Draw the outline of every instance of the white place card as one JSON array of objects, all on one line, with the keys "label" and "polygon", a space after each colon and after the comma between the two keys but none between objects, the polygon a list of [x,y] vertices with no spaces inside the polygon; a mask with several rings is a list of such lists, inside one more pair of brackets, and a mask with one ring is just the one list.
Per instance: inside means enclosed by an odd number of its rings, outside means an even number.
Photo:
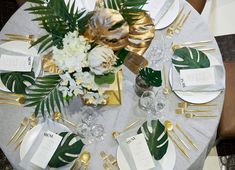
[{"label": "white place card", "polygon": [[30,56],[23,56],[9,55],[3,54],[1,55],[0,56],[0,70],[7,71],[12,71],[27,72],[31,71],[33,65],[33,61],[34,57]]},{"label": "white place card", "polygon": [[154,168],[155,166],[153,159],[150,152],[146,141],[143,134],[139,134],[137,135],[127,139],[126,142],[129,148],[134,161],[135,165],[136,166],[137,170],[148,170]]},{"label": "white place card", "polygon": [[216,83],[215,76],[215,72],[214,67],[210,67],[208,68],[190,69],[180,70],[180,76],[181,82],[183,86],[183,87],[192,86],[200,86],[211,85],[215,85]]},{"label": "white place card", "polygon": [[30,162],[44,169],[46,168],[49,162],[56,150],[62,139],[62,137],[50,131],[47,131],[46,133],[45,131],[42,141],[39,146],[32,158]]}]

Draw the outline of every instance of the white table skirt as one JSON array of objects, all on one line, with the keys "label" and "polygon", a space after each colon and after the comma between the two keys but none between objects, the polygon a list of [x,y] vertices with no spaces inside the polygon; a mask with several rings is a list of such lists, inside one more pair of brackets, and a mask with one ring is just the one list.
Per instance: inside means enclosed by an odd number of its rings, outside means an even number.
[{"label": "white table skirt", "polygon": [[[180,115],[175,115],[174,111],[177,107],[177,103],[181,101],[173,92],[169,96],[169,101],[170,105],[169,112],[164,115],[164,117],[178,123],[191,135],[193,139],[199,147],[199,151],[195,150],[188,151],[192,159],[188,160],[176,147],[176,153],[177,157],[174,169],[176,170],[191,169],[198,170],[202,168],[207,155],[214,143],[221,112],[222,110],[224,98],[224,93],[220,93],[222,94],[212,102],[217,104],[217,106],[213,108],[213,113],[217,115],[217,118],[209,119],[188,119],[184,118]],[[122,129],[131,122],[136,119],[135,116],[135,107],[136,109],[138,99],[134,92],[133,87],[135,76],[123,66],[124,80],[122,105],[118,106],[106,106],[101,109],[103,117],[101,118],[105,128],[106,135],[104,141],[86,146],[86,149],[92,153],[91,166],[88,168],[92,170],[102,169],[103,162],[99,155],[100,151],[104,151],[111,154],[116,155],[117,144],[113,139],[111,135],[112,131]],[[0,146],[12,165],[16,169],[21,169],[18,165],[20,161],[19,155],[19,151],[13,152],[15,145],[5,146],[10,137],[17,128],[24,116],[28,116],[32,113],[33,109],[16,107],[7,105],[0,105]],[[186,22],[182,31],[171,39],[167,39],[167,42],[173,41],[175,43],[181,43],[187,41],[194,41],[212,39],[213,41],[213,46],[217,50],[211,54],[216,58],[222,63],[222,58],[214,37],[209,32],[207,24],[203,22],[201,17],[186,1],[181,1],[181,6],[185,3],[186,11],[192,10],[192,13],[187,22]],[[23,10],[29,5],[25,4],[14,14],[1,31],[0,38],[3,38],[3,34],[8,33],[31,34],[38,35],[43,33],[38,27],[37,23],[31,22],[32,16]],[[80,101],[76,98],[66,110],[67,114],[66,117],[76,123],[79,119],[79,105]],[[170,48],[166,49],[167,55],[173,55]],[[170,68],[171,63],[169,61],[165,64]],[[155,41],[153,41],[149,50],[154,46]],[[148,57],[148,51],[145,56]]]}]

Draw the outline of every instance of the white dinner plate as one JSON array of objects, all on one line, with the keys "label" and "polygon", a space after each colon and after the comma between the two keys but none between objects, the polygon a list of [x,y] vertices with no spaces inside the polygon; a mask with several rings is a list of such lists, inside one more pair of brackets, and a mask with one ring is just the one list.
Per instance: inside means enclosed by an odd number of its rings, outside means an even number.
[{"label": "white dinner plate", "polygon": [[[33,66],[33,70],[35,74],[35,77],[38,77],[39,74],[41,69],[41,60],[39,55],[37,49],[33,47],[31,49],[30,47],[31,45],[29,43],[21,41],[9,41],[11,42],[7,42],[0,45],[1,48],[5,49],[10,51],[17,52],[27,55],[35,56],[34,59]],[[10,91],[4,86],[0,78],[0,90],[8,92]]]},{"label": "white dinner plate", "polygon": [[[156,25],[156,29],[162,29],[166,27],[172,23],[174,21],[178,14],[180,9],[180,5],[179,0],[174,0],[174,2],[167,12],[166,13]],[[148,11],[149,11],[151,17],[153,20],[162,7],[167,0],[149,0],[148,3],[142,8],[144,9]]]},{"label": "white dinner plate", "polygon": [[[175,147],[173,143],[169,137],[168,139],[168,146],[166,154],[164,156],[159,162],[162,168],[161,170],[173,170],[175,164],[176,158],[176,154]],[[120,147],[120,145],[117,150],[117,159],[118,165],[120,169],[121,170],[130,170],[130,168],[127,160],[126,160],[124,155]]]},{"label": "white dinner plate", "polygon": [[[175,0],[174,2],[167,12],[161,19],[156,26],[156,29],[162,29],[168,26],[169,25],[174,21],[178,14],[179,10],[179,0]],[[166,0],[149,0],[148,3],[142,8],[144,9],[148,11],[149,11],[151,18],[154,19],[157,14],[162,7]],[[78,9],[82,9],[83,8],[88,9],[88,11],[90,11],[94,10],[95,6],[96,0],[88,0],[90,1],[84,0],[77,0],[75,4]],[[67,4],[69,0],[65,0],[66,5]]]},{"label": "white dinner plate", "polygon": [[[211,101],[220,95],[221,91],[201,92],[188,92],[178,91],[174,91],[176,95],[185,101],[192,103],[198,104],[202,103],[206,103]],[[218,60],[214,57],[210,55],[207,54],[208,57],[210,61],[210,64],[211,66],[216,65],[221,65]],[[172,68],[171,68],[169,72],[169,78],[170,84],[172,87]],[[171,66],[173,67],[175,66]]]},{"label": "white dinner plate", "polygon": [[[43,126],[43,122],[42,124],[39,124],[26,133],[25,137],[24,138],[20,147],[20,159],[22,160],[27,153],[30,148],[34,142],[34,141],[37,137],[40,131]],[[59,123],[52,121],[47,121],[49,127],[48,131],[49,130],[55,133],[66,132],[71,132],[71,130],[65,126]],[[56,169],[60,170],[66,170],[70,169],[70,167],[74,164],[72,163],[69,164],[59,168]],[[50,168],[50,170],[54,169],[56,168]]]}]

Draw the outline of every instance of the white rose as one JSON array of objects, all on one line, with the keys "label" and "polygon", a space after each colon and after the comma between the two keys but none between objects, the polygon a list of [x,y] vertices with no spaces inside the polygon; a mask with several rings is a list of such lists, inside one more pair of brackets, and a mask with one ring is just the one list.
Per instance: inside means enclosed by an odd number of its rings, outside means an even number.
[{"label": "white rose", "polygon": [[102,75],[109,72],[113,71],[114,68],[113,65],[116,64],[117,57],[116,56],[111,48],[109,48],[102,46],[98,46],[93,49],[92,49],[88,55],[88,63],[91,70],[91,71],[97,75]]}]

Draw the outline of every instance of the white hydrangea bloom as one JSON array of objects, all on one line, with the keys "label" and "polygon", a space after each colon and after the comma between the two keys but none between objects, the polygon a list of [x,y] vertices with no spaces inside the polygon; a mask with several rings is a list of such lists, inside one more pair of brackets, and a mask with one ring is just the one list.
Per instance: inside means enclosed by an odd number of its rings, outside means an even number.
[{"label": "white hydrangea bloom", "polygon": [[91,89],[95,91],[98,90],[99,90],[99,88],[97,84],[95,83],[94,79],[94,75],[89,72],[77,72],[73,74],[75,75],[74,76],[76,80],[76,82],[77,84],[82,86],[88,89],[88,90],[92,90]]},{"label": "white hydrangea bloom", "polygon": [[59,90],[62,91],[64,97],[69,96],[75,96],[73,95],[77,96],[79,94],[84,94],[83,89],[83,87],[82,86],[77,84],[75,80],[72,78],[68,72],[64,73],[66,74],[60,75],[60,76],[63,81],[61,83],[61,88],[60,86]]},{"label": "white hydrangea bloom", "polygon": [[70,73],[74,72],[75,71],[81,71],[82,67],[85,67],[87,64],[87,53],[90,48],[90,46],[89,44],[84,37],[85,36],[77,36],[79,35],[78,31],[73,31],[75,32],[69,32],[65,37],[63,40],[63,49],[59,49],[55,47],[53,49],[53,59],[54,59],[57,66],[62,70],[67,71]]},{"label": "white hydrangea bloom", "polygon": [[88,63],[91,70],[91,71],[97,75],[102,75],[113,71],[114,69],[113,65],[117,64],[116,63],[117,57],[114,53],[112,49],[104,46],[97,46],[89,52],[88,57]]},{"label": "white hydrangea bloom", "polygon": [[83,97],[86,101],[86,99],[90,101],[88,102],[90,102],[95,105],[102,104],[104,101],[105,100],[107,99],[107,96],[99,93],[91,92],[87,92]]}]

